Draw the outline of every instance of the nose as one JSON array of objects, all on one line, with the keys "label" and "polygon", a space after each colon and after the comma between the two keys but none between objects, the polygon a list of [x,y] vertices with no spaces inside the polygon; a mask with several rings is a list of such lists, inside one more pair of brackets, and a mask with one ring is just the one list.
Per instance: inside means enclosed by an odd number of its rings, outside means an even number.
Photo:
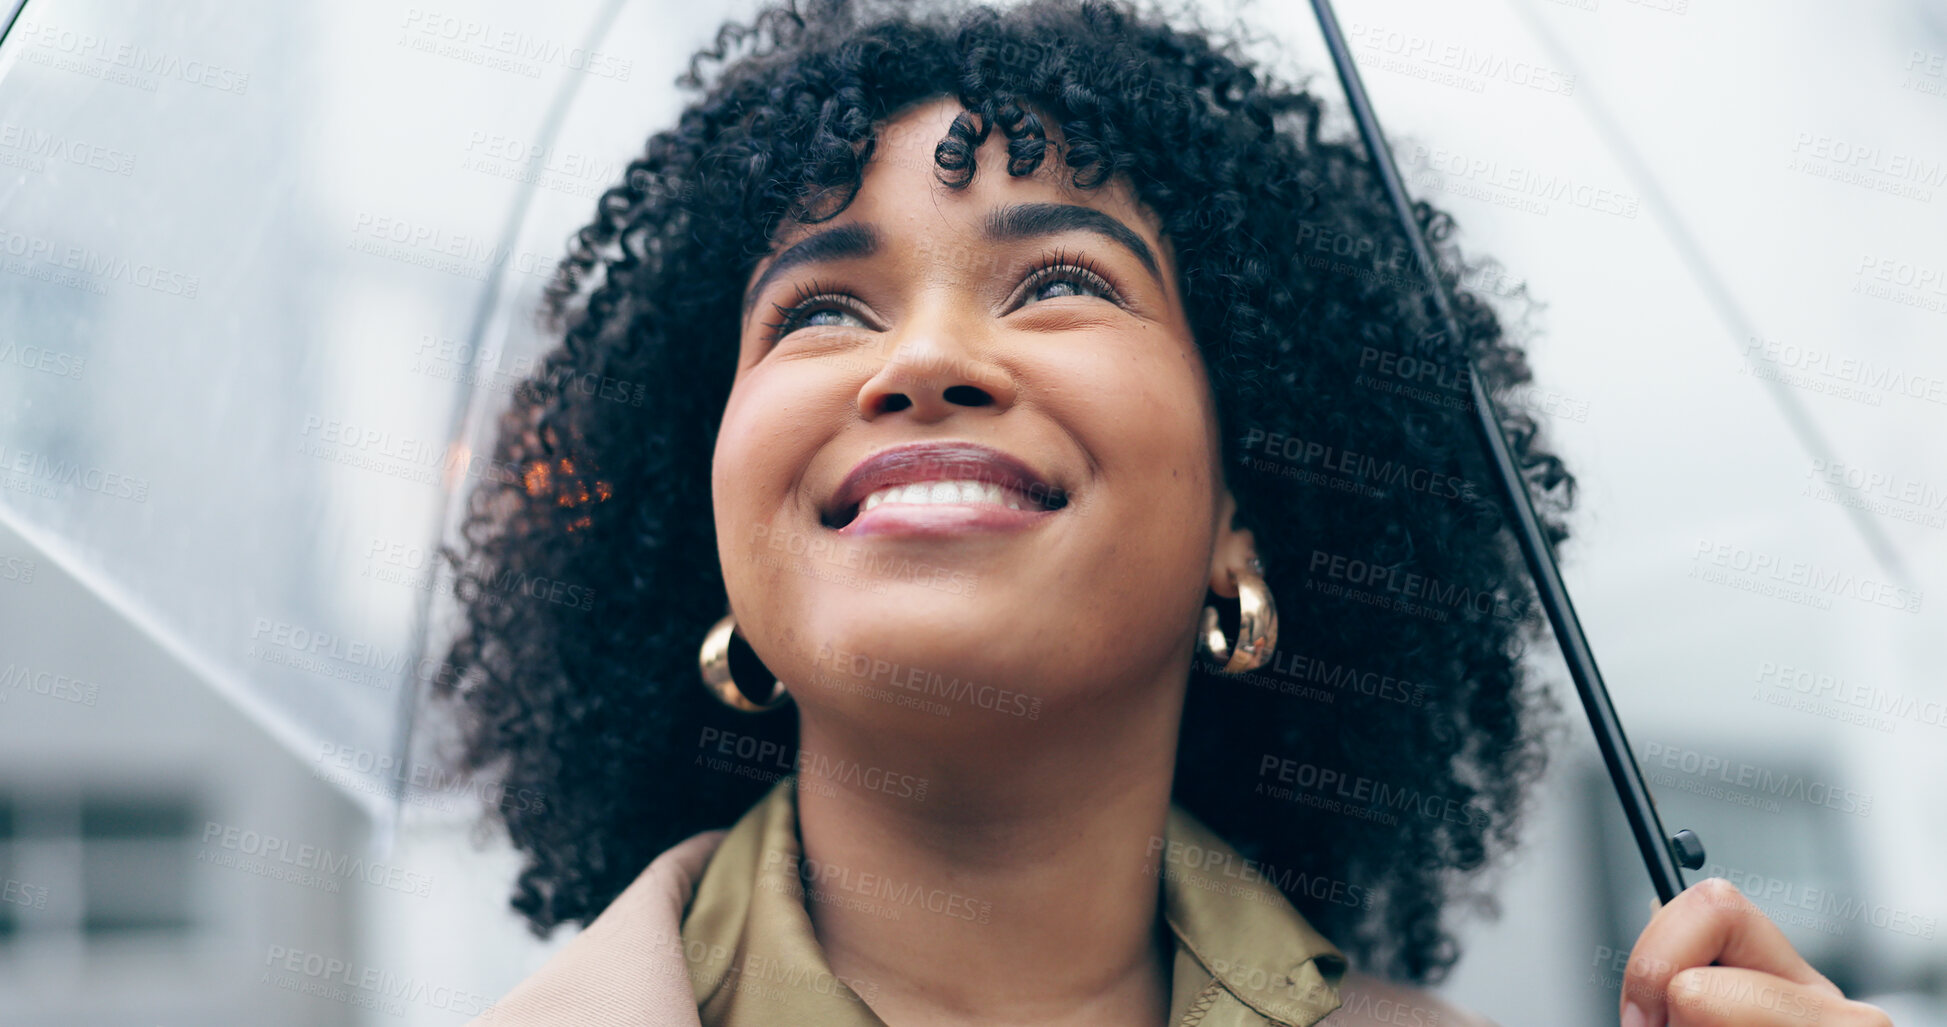
[{"label": "nose", "polygon": [[1011,373],[984,353],[977,341],[936,321],[930,327],[917,325],[890,338],[891,356],[861,386],[856,404],[861,417],[868,420],[899,411],[911,411],[911,416],[923,422],[936,422],[966,408],[992,408],[996,413],[1014,405],[1017,390]]}]

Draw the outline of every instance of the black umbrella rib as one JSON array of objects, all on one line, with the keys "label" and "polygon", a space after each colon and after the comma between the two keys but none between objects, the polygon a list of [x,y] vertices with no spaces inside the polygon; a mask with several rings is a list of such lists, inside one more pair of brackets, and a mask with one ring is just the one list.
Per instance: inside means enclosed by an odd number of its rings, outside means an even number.
[{"label": "black umbrella rib", "polygon": [[0,18],[0,45],[4,42],[17,20],[25,4],[25,0],[13,0],[3,18]]},{"label": "black umbrella rib", "polygon": [[[1477,431],[1515,521],[1512,527],[1541,602],[1578,691],[1600,751],[1660,900],[1667,903],[1683,889],[1681,871],[1605,686],[1521,474],[1479,372],[1468,374]],[[1411,204],[1336,19],[1330,0],[1312,0],[1313,9],[1362,139],[1429,287],[1444,330],[1456,343],[1464,339],[1429,246],[1414,217]]]}]

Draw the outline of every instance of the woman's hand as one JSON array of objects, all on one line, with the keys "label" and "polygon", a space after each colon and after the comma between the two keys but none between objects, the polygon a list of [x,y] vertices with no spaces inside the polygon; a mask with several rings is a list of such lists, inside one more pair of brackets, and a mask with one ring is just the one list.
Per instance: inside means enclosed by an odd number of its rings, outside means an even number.
[{"label": "woman's hand", "polygon": [[1625,972],[1621,1021],[1624,1027],[1890,1027],[1890,1018],[1877,1007],[1849,1000],[1800,956],[1774,924],[1729,881],[1712,877],[1691,886],[1657,912],[1634,944]]}]

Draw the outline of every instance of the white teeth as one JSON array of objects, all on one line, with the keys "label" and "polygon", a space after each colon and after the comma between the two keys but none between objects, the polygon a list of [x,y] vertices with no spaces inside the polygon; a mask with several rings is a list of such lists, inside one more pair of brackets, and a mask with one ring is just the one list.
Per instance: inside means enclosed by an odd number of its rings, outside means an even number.
[{"label": "white teeth", "polygon": [[952,480],[889,486],[869,494],[860,506],[861,514],[887,502],[921,505],[944,504],[994,504],[1017,510],[1023,508],[1013,493],[994,483],[965,480]]}]

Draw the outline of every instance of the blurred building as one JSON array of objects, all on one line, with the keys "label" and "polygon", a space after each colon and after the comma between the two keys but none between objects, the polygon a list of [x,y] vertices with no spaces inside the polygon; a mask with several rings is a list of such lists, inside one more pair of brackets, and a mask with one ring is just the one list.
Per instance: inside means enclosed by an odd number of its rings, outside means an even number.
[{"label": "blurred building", "polygon": [[[0,584],[0,932],[0,1020],[21,1027],[118,1027],[130,1024],[350,1024],[364,1022],[354,1005],[307,996],[290,986],[325,980],[301,969],[310,954],[356,962],[359,952],[351,859],[367,860],[365,819],[342,795],[97,596],[2,528],[0,557],[16,574]],[[286,969],[286,952],[303,953],[297,971]]]}]

